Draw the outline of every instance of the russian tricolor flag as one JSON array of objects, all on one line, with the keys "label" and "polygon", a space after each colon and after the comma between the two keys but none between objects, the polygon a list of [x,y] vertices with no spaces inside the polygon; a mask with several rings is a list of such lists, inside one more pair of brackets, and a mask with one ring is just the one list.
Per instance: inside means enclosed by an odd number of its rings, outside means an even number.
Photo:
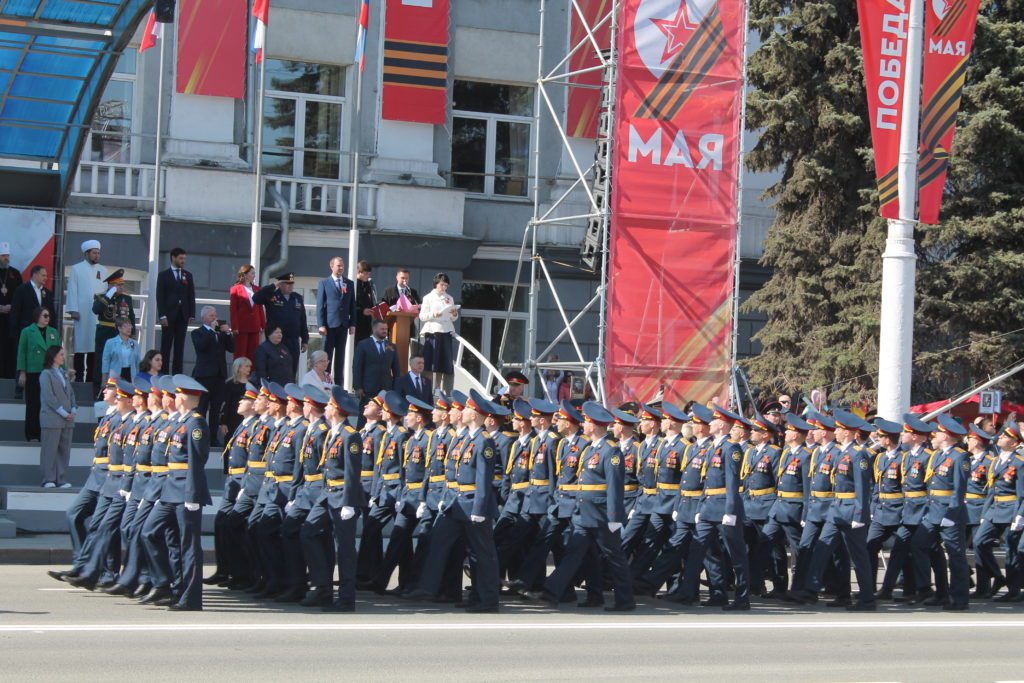
[{"label": "russian tricolor flag", "polygon": [[252,16],[256,18],[256,23],[251,50],[256,56],[256,62],[258,63],[262,60],[266,37],[266,32],[269,21],[269,0],[255,0],[252,12]]},{"label": "russian tricolor flag", "polygon": [[369,0],[362,0],[358,23],[358,29],[355,56],[355,60],[359,65],[360,72],[364,71],[365,65],[365,46],[368,27],[369,5]]},{"label": "russian tricolor flag", "polygon": [[164,23],[156,22],[155,12],[151,11],[149,15],[140,46],[138,50],[140,54],[155,46],[158,40],[163,38]]}]

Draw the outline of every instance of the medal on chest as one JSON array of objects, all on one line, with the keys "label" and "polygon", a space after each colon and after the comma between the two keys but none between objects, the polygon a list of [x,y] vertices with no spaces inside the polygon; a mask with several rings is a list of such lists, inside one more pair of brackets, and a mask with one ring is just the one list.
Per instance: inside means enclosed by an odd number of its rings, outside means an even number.
[{"label": "medal on chest", "polygon": [[1010,466],[1004,473],[1002,479],[1007,483],[1013,483],[1015,479],[1016,475],[1016,466]]},{"label": "medal on chest", "polygon": [[770,469],[770,456],[766,455],[758,462],[754,470],[761,473],[767,473]]},{"label": "medal on chest", "polygon": [[986,477],[987,467],[983,464],[973,470],[972,473],[971,480],[976,483],[983,482]]},{"label": "medal on chest", "polygon": [[470,462],[472,458],[472,454],[473,446],[471,443],[461,454],[461,462],[465,464]]},{"label": "medal on chest", "polygon": [[791,476],[796,476],[799,470],[799,458],[792,458],[789,462],[784,473]]},{"label": "medal on chest", "polygon": [[946,458],[936,471],[936,474],[939,476],[944,477],[948,475],[952,464],[952,458]]},{"label": "medal on chest", "polygon": [[844,456],[837,465],[837,474],[848,475],[850,471],[850,456]]},{"label": "medal on chest", "polygon": [[412,462],[416,463],[420,463],[422,459],[422,447],[417,445],[413,448],[412,452],[411,457]]},{"label": "medal on chest", "polygon": [[596,469],[600,461],[600,457],[599,453],[594,455],[588,459],[586,466],[587,469]]},{"label": "medal on chest", "polygon": [[665,464],[667,468],[675,468],[678,463],[678,458],[676,450],[671,450],[668,454]]}]

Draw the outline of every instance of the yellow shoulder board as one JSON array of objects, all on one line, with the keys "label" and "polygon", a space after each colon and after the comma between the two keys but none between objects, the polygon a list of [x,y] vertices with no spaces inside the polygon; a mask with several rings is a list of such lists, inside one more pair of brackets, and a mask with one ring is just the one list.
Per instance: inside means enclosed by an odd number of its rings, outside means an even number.
[{"label": "yellow shoulder board", "polygon": [[348,433],[354,433],[357,431],[350,425],[345,424],[345,428]]},{"label": "yellow shoulder board", "polygon": [[319,427],[320,431],[327,431],[328,429],[324,423],[320,423]]}]

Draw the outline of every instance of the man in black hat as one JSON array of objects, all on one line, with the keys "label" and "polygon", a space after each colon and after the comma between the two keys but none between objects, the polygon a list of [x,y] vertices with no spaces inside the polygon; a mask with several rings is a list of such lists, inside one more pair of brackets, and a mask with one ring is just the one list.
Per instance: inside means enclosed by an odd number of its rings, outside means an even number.
[{"label": "man in black hat", "polygon": [[492,400],[510,411],[504,419],[502,427],[502,431],[512,431],[512,412],[516,400],[522,400],[525,392],[525,388],[529,383],[528,378],[522,373],[518,371],[510,371],[503,376],[508,384],[507,388],[497,393]]},{"label": "man in black hat", "polygon": [[[97,324],[95,332],[95,348],[97,353],[101,355],[106,342],[117,335],[117,322],[121,320],[130,320],[132,324],[132,331],[134,335],[136,320],[131,297],[124,292],[124,269],[118,269],[105,279],[108,288],[105,293],[95,295],[92,308],[93,313],[97,315]],[[101,378],[100,373],[96,373],[93,383],[93,389],[94,395],[99,395]]]},{"label": "man in black hat", "polygon": [[282,333],[282,342],[292,355],[293,374],[297,373],[300,352],[305,353],[309,339],[304,302],[301,294],[294,292],[294,273],[288,272],[277,276],[276,284],[269,284],[263,287],[253,295],[253,302],[265,306],[267,330],[274,326],[280,326]]}]

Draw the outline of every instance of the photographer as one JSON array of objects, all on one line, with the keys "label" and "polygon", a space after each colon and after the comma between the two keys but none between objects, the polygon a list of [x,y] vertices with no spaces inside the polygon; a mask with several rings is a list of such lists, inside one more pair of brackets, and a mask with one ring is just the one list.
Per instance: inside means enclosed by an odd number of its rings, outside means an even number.
[{"label": "photographer", "polygon": [[[217,309],[212,306],[204,306],[200,312],[201,325],[191,332],[191,338],[196,354],[196,360],[193,377],[208,390],[200,398],[199,412],[208,416],[208,425],[219,425],[220,415],[227,376],[226,354],[233,351],[234,345],[230,327],[225,323],[217,319]],[[218,435],[213,433],[212,445],[220,445]]]}]

